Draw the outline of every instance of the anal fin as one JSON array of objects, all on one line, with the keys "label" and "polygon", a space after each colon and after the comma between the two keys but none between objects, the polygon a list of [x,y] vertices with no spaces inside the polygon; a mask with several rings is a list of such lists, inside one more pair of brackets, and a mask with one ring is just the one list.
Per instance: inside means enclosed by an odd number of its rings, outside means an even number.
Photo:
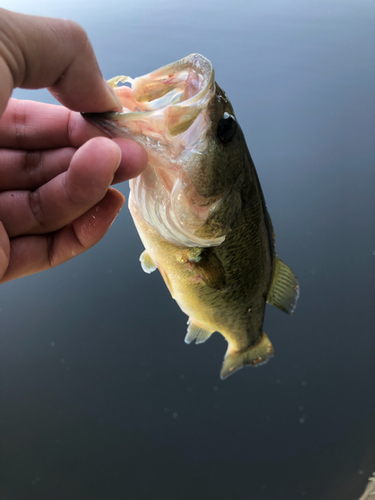
[{"label": "anal fin", "polygon": [[262,335],[258,343],[246,349],[239,351],[233,351],[228,348],[227,353],[226,353],[220,375],[221,379],[225,379],[239,369],[246,365],[257,366],[265,363],[273,356],[274,350],[271,342],[266,334],[262,331]]},{"label": "anal fin", "polygon": [[139,258],[141,265],[142,268],[145,273],[150,274],[156,270],[157,269],[157,265],[152,259],[146,250],[144,250],[140,256]]},{"label": "anal fin", "polygon": [[185,343],[190,344],[194,339],[196,344],[204,343],[212,334],[214,332],[205,329],[199,326],[195,323],[193,321],[190,317],[188,321],[188,326],[187,333],[185,337]]},{"label": "anal fin", "polygon": [[267,300],[268,303],[288,314],[292,314],[296,306],[299,295],[299,285],[296,277],[291,269],[276,256],[275,256],[273,277],[270,289],[268,293]]}]

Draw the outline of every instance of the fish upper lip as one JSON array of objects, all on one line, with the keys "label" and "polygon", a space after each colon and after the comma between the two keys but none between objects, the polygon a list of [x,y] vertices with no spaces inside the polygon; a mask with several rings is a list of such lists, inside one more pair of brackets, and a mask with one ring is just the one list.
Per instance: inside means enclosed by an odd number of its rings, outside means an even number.
[{"label": "fish upper lip", "polygon": [[[179,80],[178,76],[188,70],[194,70],[196,74],[203,78],[199,83],[204,83],[199,91],[195,93],[183,101],[183,105],[188,106],[200,100],[208,91],[214,80],[214,69],[211,62],[206,58],[199,54],[192,54],[180,60],[169,64],[157,70],[140,77],[133,79],[126,76],[119,76],[107,81],[113,89],[118,90],[118,83],[130,83],[131,88],[137,89],[138,85],[143,90],[144,94],[148,93],[150,98],[140,101],[141,106],[145,102],[152,103],[150,112],[160,108],[157,104],[155,107],[155,101],[159,101],[172,90],[177,85],[186,79]],[[170,105],[174,105],[171,101]]]},{"label": "fish upper lip", "polygon": [[[122,100],[124,106],[122,112],[90,113],[82,113],[83,117],[104,130],[105,126],[100,126],[99,120],[107,120],[118,124],[118,127],[127,128],[133,133],[137,123],[142,123],[142,134],[147,135],[148,131],[143,129],[145,121],[157,124],[163,115],[166,126],[166,137],[179,135],[187,130],[199,115],[201,111],[205,109],[214,91],[214,70],[210,61],[200,54],[192,54],[182,59],[167,65],[151,73],[133,79],[126,76],[119,76],[107,81]],[[131,88],[117,84],[129,82]],[[109,127],[107,133],[111,133],[113,127]]]}]

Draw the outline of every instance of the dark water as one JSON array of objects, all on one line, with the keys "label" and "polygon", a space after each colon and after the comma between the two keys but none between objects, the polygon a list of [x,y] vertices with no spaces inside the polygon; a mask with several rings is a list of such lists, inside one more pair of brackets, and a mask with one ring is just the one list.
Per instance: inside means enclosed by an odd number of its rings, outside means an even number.
[{"label": "dark water", "polygon": [[[370,1],[195,1],[185,2],[114,1],[82,3],[69,0],[52,7],[51,2],[7,0],[2,6],[20,11],[74,19],[86,28],[106,78],[120,74],[141,75],[193,52],[201,52],[214,63],[217,79],[232,101],[257,168],[276,233],[278,254],[293,268],[301,284],[300,302],[292,318],[268,307],[264,326],[277,352],[269,364],[258,369],[244,369],[224,382],[219,381],[219,372],[226,345],[219,333],[201,346],[183,344],[187,319],[170,297],[159,275],[144,275],[137,261],[142,248],[126,208],[122,212],[104,240],[89,252],[56,269],[3,285],[0,292],[1,350],[1,380],[0,391],[1,500],[186,500],[190,499],[245,500],[356,500],[375,468],[375,201],[374,140],[375,112],[375,4]],[[54,102],[47,92],[16,91],[14,96]]]}]

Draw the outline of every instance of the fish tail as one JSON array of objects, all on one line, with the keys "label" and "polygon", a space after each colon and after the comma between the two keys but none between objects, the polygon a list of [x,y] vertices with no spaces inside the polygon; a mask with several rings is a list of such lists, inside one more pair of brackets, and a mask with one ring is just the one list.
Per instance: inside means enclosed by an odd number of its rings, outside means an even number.
[{"label": "fish tail", "polygon": [[220,375],[221,379],[225,379],[239,369],[246,365],[257,366],[265,363],[273,356],[274,350],[271,342],[266,334],[262,331],[262,335],[257,344],[240,351],[231,350],[229,346],[224,359]]}]

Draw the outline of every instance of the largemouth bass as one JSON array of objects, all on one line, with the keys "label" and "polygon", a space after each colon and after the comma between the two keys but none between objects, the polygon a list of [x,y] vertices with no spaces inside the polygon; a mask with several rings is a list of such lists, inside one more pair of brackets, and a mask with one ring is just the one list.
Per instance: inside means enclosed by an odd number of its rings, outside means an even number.
[{"label": "largemouth bass", "polygon": [[113,137],[129,137],[141,143],[148,152],[149,162],[145,171],[130,183],[129,209],[145,249],[140,258],[143,270],[148,273],[159,270],[172,296],[189,318],[185,342],[203,343],[216,331],[220,332],[229,343],[220,374],[223,379],[245,365],[255,366],[266,362],[273,354],[273,346],[262,328],[266,302],[291,315],[295,307],[299,293],[299,286],[293,271],[276,256],[273,229],[256,171],[242,132],[226,94],[214,80],[214,69],[209,60],[198,54],[193,54],[144,76],[133,79],[123,75],[109,81],[123,103],[122,113],[84,114],[86,118]]}]

